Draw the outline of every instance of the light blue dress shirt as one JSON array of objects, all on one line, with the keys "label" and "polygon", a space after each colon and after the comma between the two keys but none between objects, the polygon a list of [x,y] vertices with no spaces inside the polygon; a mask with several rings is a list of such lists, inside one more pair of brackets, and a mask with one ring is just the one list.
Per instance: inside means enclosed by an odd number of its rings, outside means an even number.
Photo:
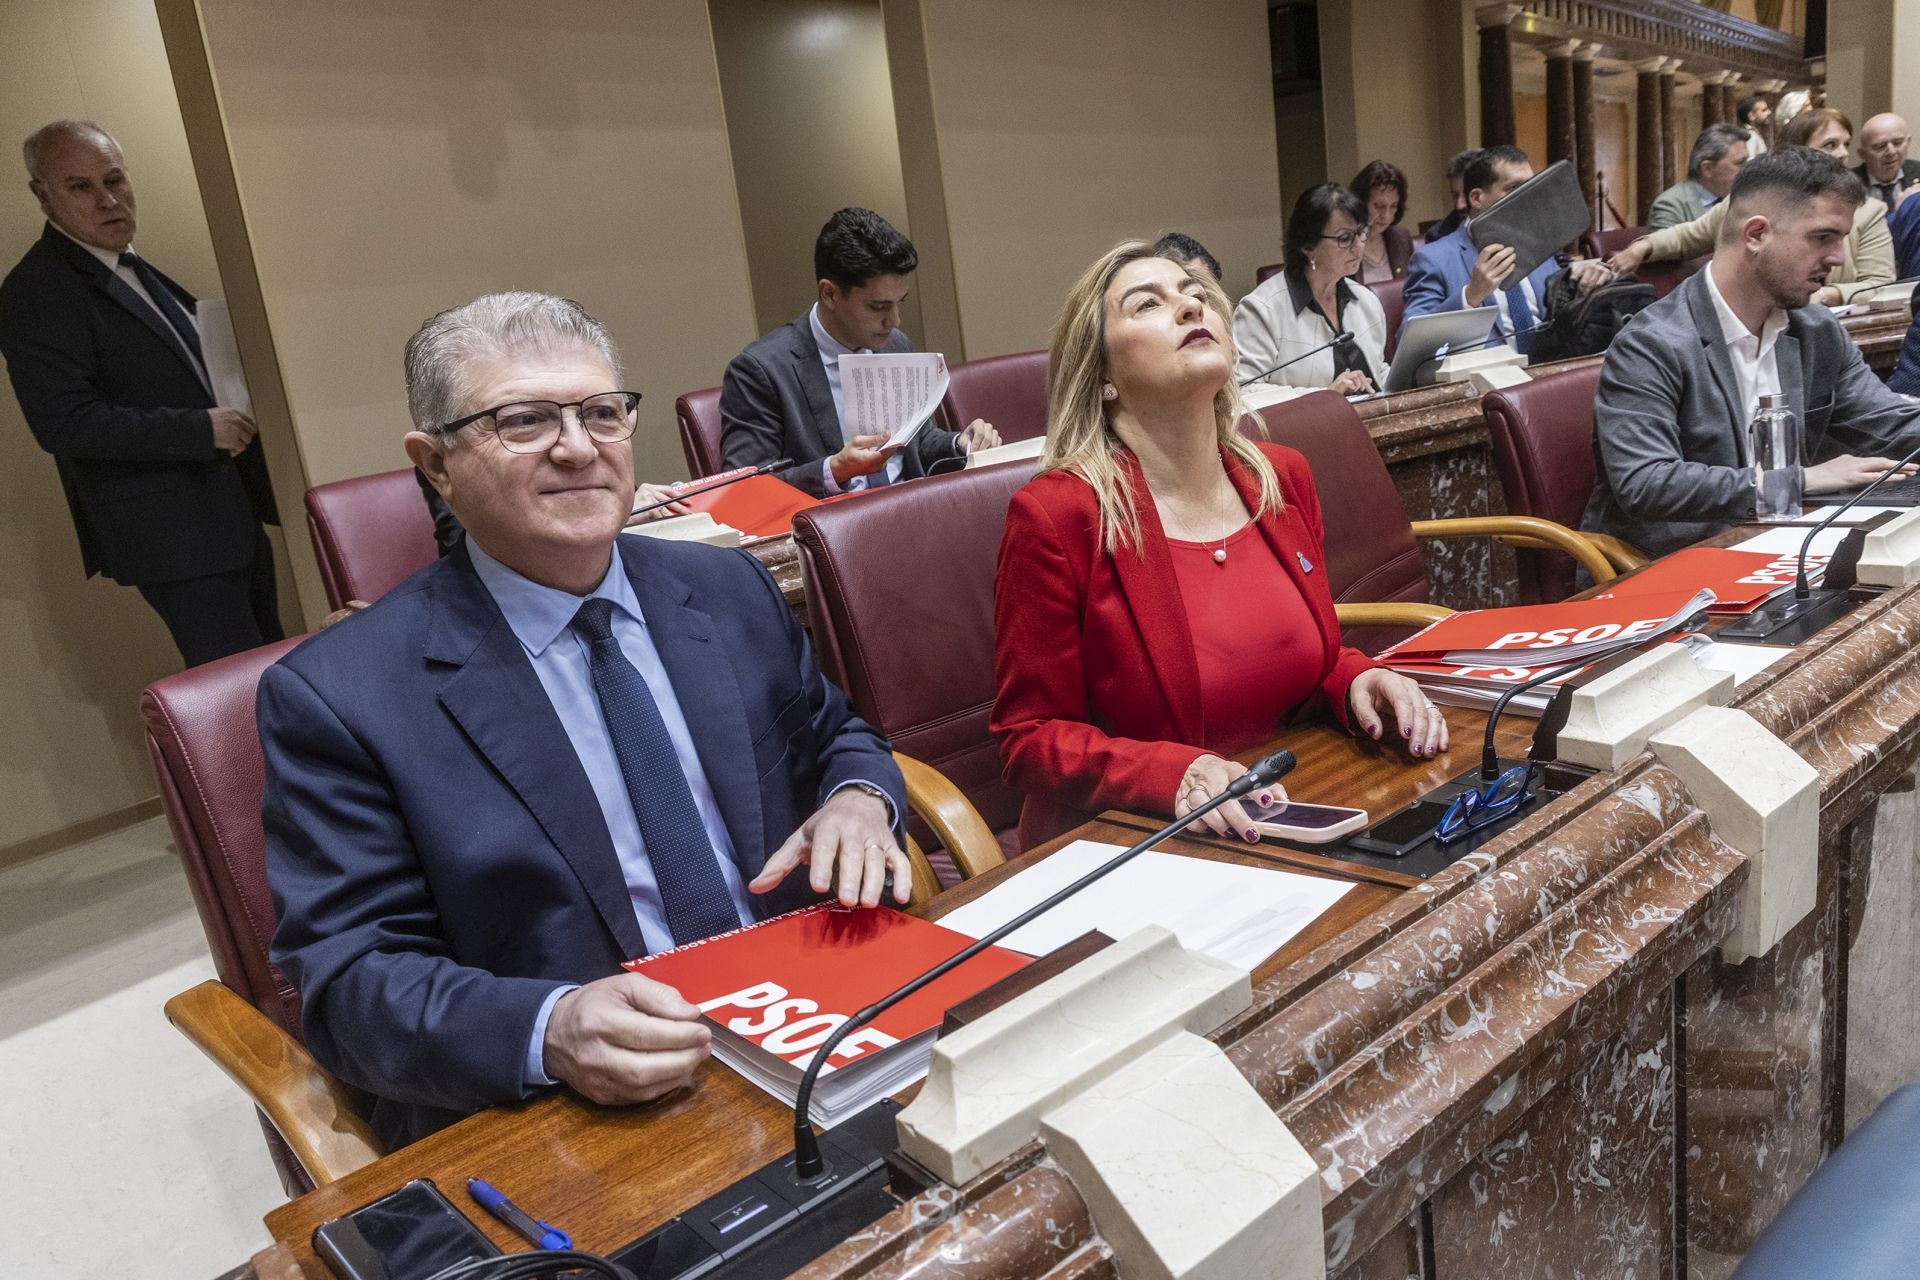
[{"label": "light blue dress shirt", "polygon": [[[590,674],[587,645],[569,625],[585,599],[604,598],[614,603],[611,627],[623,653],[645,681],[659,709],[734,906],[743,925],[755,920],[730,838],[677,697],[654,644],[619,555],[614,553],[605,578],[587,598],[532,582],[489,556],[470,535],[466,542],[477,573],[525,651],[587,775],[605,819],[644,941],[651,953],[674,946],[658,886]],[[554,1004],[572,985],[553,991],[538,1013],[527,1053],[524,1078],[529,1085],[552,1085],[542,1066],[545,1031]]]},{"label": "light blue dress shirt", "polygon": [[[871,348],[862,348],[857,351],[842,344],[829,333],[820,320],[818,302],[809,310],[809,323],[821,356],[837,417],[841,424],[843,444],[846,434],[841,384],[838,361],[843,354],[871,354]],[[823,462],[824,484],[829,493],[864,490],[873,482],[870,476],[853,477],[843,486],[833,476],[830,458]],[[888,483],[898,482],[904,466],[904,450],[897,451],[887,460],[885,471]]]}]

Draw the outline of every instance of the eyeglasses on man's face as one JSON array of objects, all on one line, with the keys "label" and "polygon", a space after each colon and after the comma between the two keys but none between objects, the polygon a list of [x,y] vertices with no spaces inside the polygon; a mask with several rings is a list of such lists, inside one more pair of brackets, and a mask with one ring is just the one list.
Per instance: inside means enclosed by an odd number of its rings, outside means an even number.
[{"label": "eyeglasses on man's face", "polygon": [[561,404],[549,401],[526,401],[497,406],[446,424],[437,430],[442,434],[451,434],[476,423],[493,432],[507,450],[518,453],[542,453],[552,448],[562,436],[568,411],[573,412],[583,430],[597,443],[612,444],[627,440],[635,431],[640,393],[632,391],[616,391],[596,394],[579,402]]},{"label": "eyeglasses on man's face", "polygon": [[1365,226],[1336,234],[1319,236],[1320,240],[1333,242],[1341,250],[1349,250],[1357,244],[1364,244],[1370,238],[1370,229]]}]

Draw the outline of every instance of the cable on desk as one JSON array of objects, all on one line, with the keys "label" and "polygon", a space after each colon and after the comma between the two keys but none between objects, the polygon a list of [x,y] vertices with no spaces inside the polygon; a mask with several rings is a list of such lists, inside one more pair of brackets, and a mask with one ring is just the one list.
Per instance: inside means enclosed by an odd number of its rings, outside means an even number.
[{"label": "cable on desk", "polygon": [[562,1275],[596,1276],[611,1280],[636,1280],[629,1270],[599,1255],[577,1250],[535,1250],[464,1262],[438,1273],[430,1280],[541,1280]]}]

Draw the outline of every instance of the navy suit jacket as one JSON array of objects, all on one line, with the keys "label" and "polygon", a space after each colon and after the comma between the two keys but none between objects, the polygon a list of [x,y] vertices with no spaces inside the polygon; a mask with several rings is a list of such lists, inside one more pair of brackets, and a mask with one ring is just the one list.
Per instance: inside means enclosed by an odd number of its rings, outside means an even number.
[{"label": "navy suit jacket", "polygon": [[[1472,243],[1468,227],[1463,224],[1450,234],[1416,250],[1407,267],[1403,295],[1405,307],[1400,333],[1404,335],[1407,323],[1418,316],[1465,309],[1464,293],[1479,253]],[[1525,332],[1545,319],[1546,284],[1561,268],[1556,259],[1550,258],[1532,271],[1525,281],[1532,286],[1534,301],[1530,304],[1520,283],[1506,290],[1511,327],[1508,335],[1521,353],[1529,349],[1533,335]],[[1497,313],[1491,296],[1483,305],[1488,309],[1490,324]]]},{"label": "navy suit jacket", "polygon": [[[532,666],[461,545],[363,611],[317,634],[265,672],[259,691],[268,872],[279,919],[271,953],[302,996],[304,1042],[331,1072],[376,1096],[370,1123],[390,1145],[407,1143],[476,1109],[524,1098],[523,1065],[538,1009],[556,985],[603,978],[646,951],[613,845],[592,787]],[[863,779],[884,787],[905,814],[904,786],[885,742],[818,673],[805,638],[769,574],[746,552],[621,536],[619,553],[697,744],[746,881],[837,785]],[[814,901],[803,869],[752,904],[763,917]]]},{"label": "navy suit jacket", "polygon": [[[808,313],[751,344],[727,366],[719,405],[723,423],[722,454],[726,468],[764,465],[785,456],[796,464],[780,473],[780,478],[814,496],[826,496],[821,462],[844,447],[845,440]],[[932,463],[958,454],[957,435],[928,422],[905,448],[901,479],[924,477]],[[891,353],[911,351],[912,344],[903,331],[895,329],[885,350]]]},{"label": "navy suit jacket", "polygon": [[[156,584],[244,568],[254,561],[259,522],[278,523],[262,446],[257,439],[235,459],[214,446],[208,411],[213,402],[169,325],[110,268],[51,224],[0,286],[0,345],[18,401],[37,442],[54,456],[80,542],[84,569],[132,585]],[[193,296],[162,274],[159,279],[191,313]]]}]

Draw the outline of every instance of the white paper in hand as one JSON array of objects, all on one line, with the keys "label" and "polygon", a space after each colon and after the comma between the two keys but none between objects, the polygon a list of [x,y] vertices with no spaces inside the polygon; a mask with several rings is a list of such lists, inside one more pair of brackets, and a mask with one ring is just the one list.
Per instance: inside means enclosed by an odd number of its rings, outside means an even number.
[{"label": "white paper in hand", "polygon": [[200,333],[203,359],[216,406],[238,410],[251,416],[252,407],[227,304],[222,299],[200,299],[195,308],[195,317]]},{"label": "white paper in hand", "polygon": [[838,359],[842,398],[841,413],[844,436],[848,439],[861,435],[885,434],[888,438],[882,449],[897,449],[909,443],[938,407],[949,385],[949,376],[943,355],[936,352],[846,354]]}]

